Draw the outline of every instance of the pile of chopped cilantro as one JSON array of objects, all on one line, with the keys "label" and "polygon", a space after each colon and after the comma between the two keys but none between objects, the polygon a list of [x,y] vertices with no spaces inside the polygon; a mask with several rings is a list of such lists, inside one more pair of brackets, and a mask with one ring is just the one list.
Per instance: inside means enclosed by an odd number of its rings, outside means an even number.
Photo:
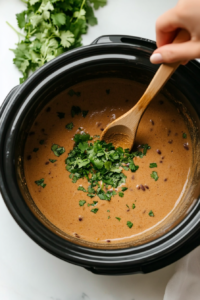
[{"label": "pile of chopped cilantro", "polygon": [[26,0],[28,1],[22,0],[27,6],[26,10],[16,15],[19,28],[24,30],[24,35],[18,32],[8,23],[17,33],[22,40],[17,43],[17,48],[11,50],[15,53],[14,63],[22,73],[24,77],[20,78],[20,83],[23,83],[27,78],[30,72],[34,71],[39,67],[61,54],[74,48],[81,46],[82,34],[87,33],[88,25],[92,26],[98,24],[93,9],[97,9],[106,5],[107,0]]},{"label": "pile of chopped cilantro", "polygon": [[[123,170],[134,172],[138,170],[139,166],[135,165],[133,158],[137,156],[142,158],[150,148],[147,144],[140,147],[143,148],[143,152],[139,151],[129,153],[129,149],[124,150],[120,147],[116,148],[111,143],[107,144],[106,142],[98,140],[90,142],[93,138],[87,133],[75,134],[74,139],[75,145],[68,155],[67,159],[65,161],[67,170],[71,173],[69,176],[74,184],[76,182],[81,178],[85,178],[89,181],[89,186],[87,189],[81,186],[77,189],[87,193],[87,196],[91,197],[98,196],[102,200],[110,201],[112,196],[117,194],[114,189],[125,183],[126,183],[126,176],[123,172]],[[119,192],[119,196],[123,197],[124,193]],[[128,190],[124,186],[121,191]]]}]

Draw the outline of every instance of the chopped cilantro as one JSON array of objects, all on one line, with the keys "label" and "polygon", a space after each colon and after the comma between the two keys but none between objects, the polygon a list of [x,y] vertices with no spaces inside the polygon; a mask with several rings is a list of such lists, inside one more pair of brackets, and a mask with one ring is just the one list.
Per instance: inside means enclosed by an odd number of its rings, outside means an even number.
[{"label": "chopped cilantro", "polygon": [[66,129],[71,130],[72,130],[74,126],[73,122],[68,123],[65,127]]},{"label": "chopped cilantro", "polygon": [[126,166],[122,166],[122,168],[126,171],[130,170],[128,169],[130,168]]},{"label": "chopped cilantro", "polygon": [[122,218],[116,217],[115,217],[119,222],[121,219]]},{"label": "chopped cilantro", "polygon": [[129,165],[130,170],[133,172],[137,171],[139,167],[140,166],[136,166],[132,160]]},{"label": "chopped cilantro", "polygon": [[78,144],[81,142],[86,142],[90,140],[90,135],[85,133],[81,134],[75,134],[74,139],[75,143]]},{"label": "chopped cilantro", "polygon": [[85,118],[87,115],[89,111],[87,111],[83,110],[82,112],[82,116]]},{"label": "chopped cilantro", "polygon": [[144,144],[140,146],[142,147],[140,148],[143,148],[143,155],[145,156],[147,152],[147,150],[151,149],[151,148],[148,144]]},{"label": "chopped cilantro", "polygon": [[155,163],[150,163],[149,167],[152,168],[158,167],[157,166],[157,164]]},{"label": "chopped cilantro", "polygon": [[65,113],[61,112],[57,112],[57,116],[61,119],[65,117]]},{"label": "chopped cilantro", "polygon": [[97,213],[99,209],[97,208],[95,208],[90,211],[96,214]]},{"label": "chopped cilantro", "polygon": [[130,208],[128,204],[125,205],[129,208]]},{"label": "chopped cilantro", "polygon": [[92,204],[88,203],[87,205],[89,206],[87,207],[92,206],[94,207],[98,202],[99,201],[93,201],[93,203]]},{"label": "chopped cilantro", "polygon": [[34,147],[33,152],[37,152],[39,149],[40,148],[35,148]]},{"label": "chopped cilantro", "polygon": [[107,212],[110,212],[110,210],[107,210]]},{"label": "chopped cilantro", "polygon": [[80,200],[79,202],[79,206],[85,206],[83,205],[87,202],[84,200]]},{"label": "chopped cilantro", "polygon": [[92,194],[88,193],[87,196],[91,198],[95,197],[95,194]]},{"label": "chopped cilantro", "polygon": [[126,191],[128,188],[126,187],[122,187],[122,192]]},{"label": "chopped cilantro", "polygon": [[108,219],[110,219],[110,216],[108,216]]},{"label": "chopped cilantro", "polygon": [[55,144],[53,144],[51,148],[51,149],[56,156],[58,157],[64,153],[65,151],[64,147],[60,147],[59,145]]},{"label": "chopped cilantro", "polygon": [[44,178],[41,179],[34,182],[39,186],[43,187],[43,189],[46,185],[44,182]]},{"label": "chopped cilantro", "polygon": [[82,186],[80,186],[79,185],[78,190],[85,192],[86,192],[86,189]]},{"label": "chopped cilantro", "polygon": [[48,160],[52,163],[54,163],[58,160],[51,159]]},{"label": "chopped cilantro", "polygon": [[130,228],[132,228],[133,224],[131,221],[127,221],[127,226]]},{"label": "chopped cilantro", "polygon": [[78,106],[72,106],[71,111],[71,116],[74,117],[75,115],[79,115],[81,112],[81,108]]},{"label": "chopped cilantro", "polygon": [[151,217],[154,217],[154,214],[152,210],[149,212],[149,216]]},{"label": "chopped cilantro", "polygon": [[[81,178],[86,178],[90,185],[88,189],[88,196],[92,198],[96,196],[103,200],[110,201],[113,196],[117,194],[114,189],[125,183],[127,177],[122,171],[124,170],[121,168],[124,164],[128,164],[132,172],[135,172],[139,167],[134,164],[133,159],[135,156],[139,156],[141,152],[137,152],[129,153],[128,149],[124,150],[120,147],[116,148],[110,143],[108,144],[103,141],[97,140],[92,143],[90,143],[91,138],[92,139],[88,133],[84,133],[80,134],[75,134],[74,139],[75,145],[73,149],[69,152],[68,156],[65,161],[66,165],[66,169],[71,173],[71,178],[74,183]],[[127,190],[127,187],[122,187],[122,191],[118,193],[122,198],[124,195],[123,191]],[[109,186],[113,188],[112,190],[108,190]]]},{"label": "chopped cilantro", "polygon": [[134,208],[136,207],[134,203],[132,205],[132,209],[136,209]]},{"label": "chopped cilantro", "polygon": [[157,181],[159,177],[158,176],[157,172],[155,171],[153,171],[152,174],[149,175],[156,181]]},{"label": "chopped cilantro", "polygon": [[124,197],[124,193],[122,192],[120,192],[118,193],[120,197]]},{"label": "chopped cilantro", "polygon": [[89,186],[88,189],[88,193],[95,193],[95,189],[91,186]]},{"label": "chopped cilantro", "polygon": [[94,135],[94,138],[100,138],[100,135]]},{"label": "chopped cilantro", "polygon": [[187,138],[187,134],[186,133],[182,133],[184,134],[182,135],[185,140]]},{"label": "chopped cilantro", "polygon": [[45,141],[46,140],[41,140],[40,139],[39,144],[43,145]]}]

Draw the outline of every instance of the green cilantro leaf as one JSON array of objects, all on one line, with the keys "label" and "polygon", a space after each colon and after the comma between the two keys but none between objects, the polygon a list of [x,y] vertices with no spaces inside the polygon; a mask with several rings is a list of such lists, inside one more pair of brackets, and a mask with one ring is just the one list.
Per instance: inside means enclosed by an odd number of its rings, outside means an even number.
[{"label": "green cilantro leaf", "polygon": [[65,113],[61,112],[57,112],[57,116],[61,119],[65,117]]},{"label": "green cilantro leaf", "polygon": [[88,193],[87,196],[91,198],[95,197],[95,194],[92,194]]},{"label": "green cilantro leaf", "polygon": [[92,7],[88,5],[86,8],[86,16],[85,14],[86,19],[89,24],[89,25],[93,26],[97,24],[97,19],[94,14],[93,9]]},{"label": "green cilantro leaf", "polygon": [[84,143],[79,143],[78,148],[82,151],[80,152],[84,152],[87,148],[88,150],[89,146],[87,142],[82,142]]},{"label": "green cilantro leaf", "polygon": [[59,145],[55,144],[53,144],[51,148],[51,149],[56,156],[58,157],[64,153],[65,151],[64,147],[60,147]]},{"label": "green cilantro leaf", "polygon": [[156,181],[157,181],[159,177],[158,176],[157,172],[155,171],[153,171],[152,174],[149,175]]},{"label": "green cilantro leaf", "polygon": [[61,44],[64,48],[68,48],[73,45],[75,41],[74,34],[68,30],[69,31],[62,31],[60,32]]},{"label": "green cilantro leaf", "polygon": [[87,202],[84,200],[80,200],[79,202],[79,206],[85,206],[83,205]]},{"label": "green cilantro leaf", "polygon": [[90,2],[94,4],[94,8],[97,9],[100,7],[102,7],[106,5],[107,4],[107,0],[90,0]]},{"label": "green cilantro leaf", "polygon": [[182,135],[185,140],[187,138],[187,134],[186,133],[182,133],[184,134]]},{"label": "green cilantro leaf", "polygon": [[99,209],[97,208],[95,208],[90,211],[96,214],[97,213]]},{"label": "green cilantro leaf", "polygon": [[68,123],[65,127],[66,129],[71,130],[75,127],[74,126],[73,122]]},{"label": "green cilantro leaf", "polygon": [[132,228],[133,224],[131,221],[127,221],[127,226],[130,228]]},{"label": "green cilantro leaf", "polygon": [[136,207],[134,203],[132,205],[132,209],[136,209],[134,208]]},{"label": "green cilantro leaf", "polygon": [[145,156],[147,152],[147,150],[151,149],[151,148],[148,144],[144,144],[140,146],[142,147],[140,148],[143,148],[143,155]]},{"label": "green cilantro leaf", "polygon": [[155,163],[150,163],[149,167],[152,168],[158,167],[157,166],[157,164]]},{"label": "green cilantro leaf", "polygon": [[93,203],[92,204],[88,203],[88,207],[90,206],[94,206],[93,207],[97,205],[98,201],[93,201]]},{"label": "green cilantro leaf", "polygon": [[119,222],[121,219],[122,218],[116,217],[115,217]]},{"label": "green cilantro leaf", "polygon": [[122,192],[120,192],[118,193],[120,197],[124,197],[124,193]]},{"label": "green cilantro leaf", "polygon": [[86,192],[86,189],[82,186],[80,186],[79,185],[78,190],[85,192]]},{"label": "green cilantro leaf", "polygon": [[122,192],[126,191],[128,188],[126,187],[122,187]]},{"label": "green cilantro leaf", "polygon": [[71,111],[71,116],[74,117],[75,115],[79,115],[81,112],[81,110],[79,106],[72,106]]},{"label": "green cilantro leaf", "polygon": [[89,111],[82,111],[82,116],[85,118],[87,115]]},{"label": "green cilantro leaf", "polygon": [[45,141],[46,140],[41,140],[40,139],[39,144],[43,145]]},{"label": "green cilantro leaf", "polygon": [[64,13],[58,13],[56,14],[52,14],[51,17],[52,20],[54,25],[60,27],[66,23],[66,14]]},{"label": "green cilantro leaf", "polygon": [[151,217],[154,217],[154,214],[152,210],[149,212],[149,216]]},{"label": "green cilantro leaf", "polygon": [[54,163],[58,160],[51,159],[48,160],[52,163]]},{"label": "green cilantro leaf", "polygon": [[37,185],[43,187],[41,188],[45,188],[46,184],[44,182],[44,178],[41,179],[34,182],[37,184]]},{"label": "green cilantro leaf", "polygon": [[16,14],[17,21],[18,23],[18,27],[21,29],[25,27],[25,11],[21,12],[23,13]]}]

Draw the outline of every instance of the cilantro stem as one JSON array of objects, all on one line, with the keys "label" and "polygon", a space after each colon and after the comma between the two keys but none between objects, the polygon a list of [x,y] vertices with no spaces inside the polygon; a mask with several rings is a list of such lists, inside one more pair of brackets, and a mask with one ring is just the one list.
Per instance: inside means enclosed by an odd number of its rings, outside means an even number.
[{"label": "cilantro stem", "polygon": [[[78,20],[80,16],[81,11],[85,3],[85,0],[83,0],[82,5],[81,3],[81,7],[79,11],[79,14],[76,19],[74,23],[72,24],[75,24]],[[70,22],[73,20],[73,15],[72,18],[71,17]]]},{"label": "cilantro stem", "polygon": [[25,36],[16,30],[10,23],[6,21],[6,24],[12,28],[17,34],[19,36],[21,36],[25,38]]},{"label": "cilantro stem", "polygon": [[21,0],[23,3],[28,4],[28,1],[22,0]]}]

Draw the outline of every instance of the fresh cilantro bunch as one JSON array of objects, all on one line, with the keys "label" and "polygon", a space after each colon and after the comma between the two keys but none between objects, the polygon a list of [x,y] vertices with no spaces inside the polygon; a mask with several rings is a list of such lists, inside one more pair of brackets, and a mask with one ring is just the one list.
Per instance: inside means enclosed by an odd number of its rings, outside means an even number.
[{"label": "fresh cilantro bunch", "polygon": [[[126,175],[122,172],[124,167],[125,170],[135,172],[139,167],[134,164],[133,157],[138,156],[143,157],[146,153],[147,149],[151,148],[147,145],[141,146],[144,150],[145,154],[140,151],[129,153],[129,149],[124,150],[120,147],[115,149],[111,143],[107,144],[106,142],[98,140],[93,143],[89,142],[93,138],[88,134],[85,133],[81,134],[76,134],[74,137],[75,144],[74,149],[70,151],[66,160],[65,161],[67,170],[71,173],[70,177],[74,183],[79,179],[85,177],[90,184],[87,195],[92,198],[96,195],[102,200],[111,200],[111,197],[117,194],[114,190],[108,190],[108,187],[116,188],[126,182]],[[79,188],[79,190],[86,192],[85,188]]]},{"label": "fresh cilantro bunch", "polygon": [[81,46],[81,35],[87,33],[88,25],[92,26],[97,24],[97,19],[95,18],[93,8],[97,9],[106,5],[107,0],[28,0],[26,1],[22,0],[27,6],[26,10],[16,15],[19,28],[24,30],[25,35],[18,33],[19,36],[23,36],[23,39],[17,44],[17,48],[11,50],[15,53],[14,63],[22,73],[24,77],[20,78],[20,83],[23,83],[27,78],[30,72],[34,71],[38,68],[62,53],[77,47]]}]

